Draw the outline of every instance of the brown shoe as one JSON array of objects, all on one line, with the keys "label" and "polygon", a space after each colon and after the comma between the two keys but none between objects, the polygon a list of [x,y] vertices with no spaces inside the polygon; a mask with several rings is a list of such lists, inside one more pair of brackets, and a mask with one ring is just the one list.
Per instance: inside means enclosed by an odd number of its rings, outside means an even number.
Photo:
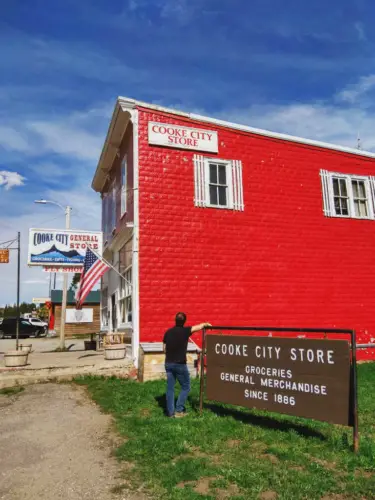
[{"label": "brown shoe", "polygon": [[175,414],[175,418],[181,418],[187,416],[187,413],[185,412],[176,412]]}]

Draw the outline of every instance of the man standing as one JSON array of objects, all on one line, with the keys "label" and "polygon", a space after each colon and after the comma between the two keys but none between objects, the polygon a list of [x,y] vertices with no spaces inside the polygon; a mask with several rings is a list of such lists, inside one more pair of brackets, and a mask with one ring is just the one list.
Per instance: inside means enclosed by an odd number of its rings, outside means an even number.
[{"label": "man standing", "polygon": [[[184,326],[186,321],[186,313],[178,312],[175,318],[175,327],[171,328],[165,333],[163,341],[164,345],[164,352],[166,353],[165,366],[167,377],[167,392],[166,396],[167,404],[167,417],[182,417],[186,415],[185,410],[185,403],[190,390],[190,377],[186,362],[186,357],[188,342],[191,335],[207,326],[212,326],[208,323],[204,323],[191,327]],[[176,411],[175,413],[174,391],[176,380],[177,379],[181,387],[181,391],[176,404]]]}]

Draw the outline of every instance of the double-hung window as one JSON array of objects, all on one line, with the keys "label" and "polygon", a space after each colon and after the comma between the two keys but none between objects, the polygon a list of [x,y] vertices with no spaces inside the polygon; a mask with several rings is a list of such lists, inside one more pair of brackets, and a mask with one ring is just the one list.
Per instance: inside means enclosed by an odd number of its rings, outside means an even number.
[{"label": "double-hung window", "polygon": [[116,187],[115,182],[114,180],[111,189],[111,231],[114,232],[116,228],[116,223],[117,219],[116,215],[117,210],[116,209]]},{"label": "double-hung window", "polygon": [[108,302],[108,288],[101,289],[101,328],[108,328],[109,324]]},{"label": "double-hung window", "polygon": [[125,270],[124,275],[125,279],[121,279],[120,290],[120,304],[121,324],[132,324],[132,268],[131,266]]},{"label": "double-hung window", "polygon": [[354,218],[361,219],[375,219],[375,177],[370,177],[329,172],[322,170],[321,174],[323,197],[323,210],[326,215],[332,217]]},{"label": "double-hung window", "polygon": [[122,161],[121,166],[121,217],[126,213],[127,209],[127,155],[125,155]]},{"label": "double-hung window", "polygon": [[233,202],[232,204],[231,190],[228,188],[232,185],[231,178],[231,166],[230,162],[221,162],[207,161],[205,164],[206,171],[205,175],[207,180],[206,185],[206,192],[207,206],[219,208],[232,208]]},{"label": "double-hung window", "polygon": [[195,155],[194,158],[195,206],[244,211],[242,177],[242,162],[235,160],[231,161],[214,158],[206,158],[200,155]]}]

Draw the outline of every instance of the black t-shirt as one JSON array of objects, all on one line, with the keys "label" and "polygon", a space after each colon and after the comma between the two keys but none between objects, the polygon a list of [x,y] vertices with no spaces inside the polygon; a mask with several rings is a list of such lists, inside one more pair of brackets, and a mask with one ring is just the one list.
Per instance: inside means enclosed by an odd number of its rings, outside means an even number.
[{"label": "black t-shirt", "polygon": [[186,364],[187,361],[186,358],[187,347],[189,338],[192,334],[192,327],[180,327],[176,326],[171,328],[165,333],[163,341],[166,346],[166,356],[165,363],[171,363]]}]

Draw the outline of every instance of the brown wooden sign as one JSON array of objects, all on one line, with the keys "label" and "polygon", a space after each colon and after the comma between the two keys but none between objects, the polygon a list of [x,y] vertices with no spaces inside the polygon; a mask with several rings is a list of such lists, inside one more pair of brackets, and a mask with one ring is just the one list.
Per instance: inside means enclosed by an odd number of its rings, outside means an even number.
[{"label": "brown wooden sign", "polygon": [[349,342],[342,340],[310,339],[221,335],[207,335],[207,385],[206,394],[208,399],[231,404],[320,420],[343,425],[351,425],[349,414],[350,388],[350,351]]},{"label": "brown wooden sign", "polygon": [[9,263],[9,249],[0,249],[0,264]]}]

